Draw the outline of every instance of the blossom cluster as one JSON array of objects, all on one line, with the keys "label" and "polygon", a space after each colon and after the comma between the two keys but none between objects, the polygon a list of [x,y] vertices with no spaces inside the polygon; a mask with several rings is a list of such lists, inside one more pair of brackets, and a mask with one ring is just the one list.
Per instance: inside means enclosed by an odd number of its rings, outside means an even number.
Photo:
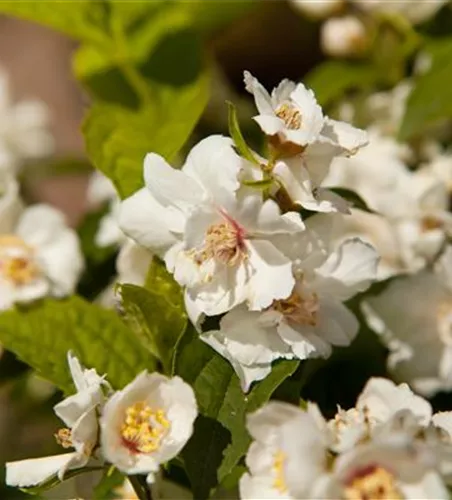
[{"label": "blossom cluster", "polygon": [[[267,137],[269,154],[266,159],[248,148],[245,158],[231,138],[217,135],[208,137],[193,147],[181,169],[175,170],[160,155],[149,153],[144,162],[144,187],[120,204],[119,223],[124,233],[162,259],[176,280],[185,290],[185,301],[188,314],[201,333],[201,338],[230,362],[240,378],[243,390],[248,391],[253,382],[264,378],[270,373],[272,362],[278,359],[301,359],[330,356],[333,346],[347,346],[358,332],[358,321],[343,302],[366,289],[375,277],[378,257],[372,246],[353,236],[339,243],[333,239],[334,213],[349,212],[349,204],[332,190],[321,187],[333,159],[354,154],[367,143],[367,136],[363,131],[324,115],[312,91],[285,79],[269,94],[251,73],[245,72],[245,88],[253,94],[258,111],[254,119]],[[218,329],[202,329],[205,317],[221,315]],[[314,215],[305,219],[301,216],[303,209]]]},{"label": "blossom cluster", "polygon": [[387,379],[373,378],[368,381],[353,408],[346,410],[339,408],[333,419],[325,420],[315,403],[308,403],[304,409],[279,402],[271,402],[248,417],[247,426],[253,440],[246,458],[248,472],[243,475],[240,482],[241,498],[328,499],[334,498],[355,499],[449,498],[447,487],[451,480],[450,471],[452,455],[452,412],[432,413],[431,405],[423,398],[414,394],[406,384],[396,385]]},{"label": "blossom cluster", "polygon": [[176,456],[192,434],[194,421],[197,415],[197,405],[192,388],[178,377],[168,378],[160,374],[143,372],[122,390],[114,392],[108,382],[93,369],[84,369],[73,353],[68,353],[68,363],[76,392],[56,405],[54,411],[67,427],[62,428],[54,435],[57,441],[64,449],[74,448],[74,451],[53,456],[6,463],[6,483],[12,486],[27,487],[43,483],[56,475],[61,481],[68,471],[86,466],[91,460],[101,464],[110,463],[126,474],[146,474],[148,484],[153,482],[161,464]]}]

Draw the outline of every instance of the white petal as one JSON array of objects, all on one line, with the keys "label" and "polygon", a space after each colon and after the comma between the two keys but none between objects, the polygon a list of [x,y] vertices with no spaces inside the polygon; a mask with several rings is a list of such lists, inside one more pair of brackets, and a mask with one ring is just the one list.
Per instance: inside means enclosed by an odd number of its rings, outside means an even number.
[{"label": "white petal", "polygon": [[287,79],[283,79],[272,91],[271,98],[273,108],[277,108],[279,104],[283,103],[285,101],[289,100],[291,93],[296,89],[296,83]]},{"label": "white petal", "polygon": [[256,78],[252,76],[250,72],[244,70],[244,81],[246,90],[253,95],[255,100],[256,106],[260,114],[267,115],[273,115],[274,113],[270,96],[264,87],[260,84]]},{"label": "white petal", "polygon": [[152,260],[152,255],[150,251],[129,239],[121,248],[116,261],[116,267],[118,274],[118,282],[125,283],[131,283],[136,285],[143,286]]},{"label": "white petal", "polygon": [[178,241],[174,234],[168,229],[168,226],[182,230],[185,223],[185,220],[182,214],[170,214],[155,200],[147,189],[143,188],[122,202],[120,207],[118,224],[125,233],[145,247],[160,254],[166,251]]},{"label": "white petal", "polygon": [[357,293],[366,290],[376,276],[378,261],[378,256],[373,247],[357,238],[345,241],[335,253],[331,254],[327,261],[317,270],[318,276],[315,282],[312,286],[322,294],[328,294],[342,300],[347,300]]},{"label": "white petal", "polygon": [[303,145],[309,144],[316,141],[324,124],[324,119],[321,107],[318,105],[313,92],[302,84],[298,84],[290,96],[292,100],[300,110],[302,115],[302,121],[300,130],[292,131],[299,133],[299,139],[293,142]]},{"label": "white petal", "polygon": [[[295,282],[292,272],[292,263],[269,242],[262,240],[251,240],[247,242],[247,247],[249,254],[249,262],[253,269],[254,273],[248,283],[248,299],[250,310],[261,310],[271,305],[274,300],[283,299],[288,297],[293,289]],[[272,282],[272,287],[267,286]]]},{"label": "white petal", "polygon": [[197,205],[204,195],[201,186],[192,178],[183,172],[172,168],[161,156],[154,153],[150,153],[146,155],[144,163],[144,175],[146,187],[147,187],[156,201],[165,207],[174,207],[180,210],[185,211],[190,208]]},{"label": "white petal", "polygon": [[10,486],[24,487],[37,485],[57,474],[60,470],[65,468],[77,454],[76,452],[36,459],[31,459],[20,461],[6,463],[6,484]]},{"label": "white petal", "polygon": [[327,118],[325,122],[325,125],[322,131],[322,136],[345,150],[348,154],[354,154],[361,148],[368,144],[369,141],[367,133],[363,130],[354,127],[347,123]]},{"label": "white petal", "polygon": [[271,136],[279,133],[284,131],[284,122],[279,118],[273,115],[261,114],[263,115],[258,115],[253,118],[260,127],[264,133]]}]

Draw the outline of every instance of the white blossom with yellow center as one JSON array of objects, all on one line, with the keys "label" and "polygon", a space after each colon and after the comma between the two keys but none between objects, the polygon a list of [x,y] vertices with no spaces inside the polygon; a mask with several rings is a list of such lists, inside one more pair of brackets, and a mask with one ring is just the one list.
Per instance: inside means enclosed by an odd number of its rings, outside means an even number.
[{"label": "white blossom with yellow center", "polygon": [[153,482],[160,465],[175,457],[181,450],[193,432],[193,423],[197,415],[197,407],[194,393],[190,386],[177,377],[169,378],[157,373],[150,374],[143,372],[122,390],[114,394],[106,404],[101,419],[101,442],[102,452],[105,459],[126,474],[146,474],[149,483]]},{"label": "white blossom with yellow center", "polygon": [[[294,272],[298,279],[290,294],[285,298],[275,300],[262,311],[254,311],[245,305],[239,305],[227,313],[220,321],[220,329],[202,333],[201,338],[231,362],[241,381],[243,390],[247,391],[253,381],[264,379],[271,370],[272,362],[277,359],[303,359],[329,356],[333,346],[344,346],[349,344],[358,331],[358,323],[355,317],[342,303],[359,291],[366,289],[375,277],[378,257],[373,248],[357,239],[348,240],[336,248],[330,248],[330,242],[321,235],[328,234],[329,218],[325,215],[318,215],[308,219],[303,235],[287,239],[285,253],[292,259]],[[187,309],[194,324],[200,323],[192,304],[187,300]]]},{"label": "white blossom with yellow center", "polygon": [[294,284],[291,262],[278,247],[280,235],[301,233],[305,226],[296,212],[282,214],[274,200],[264,200],[261,190],[242,188],[238,177],[251,166],[234,151],[231,139],[220,136],[212,136],[205,139],[193,148],[181,170],[174,169],[155,153],[147,155],[144,166],[145,187],[121,203],[120,224],[124,232],[140,244],[164,259],[167,267],[174,275],[177,282],[187,288],[187,293],[202,313],[209,315],[220,314],[245,301],[256,311],[269,306],[273,301],[289,296]]},{"label": "white blossom with yellow center", "polygon": [[0,225],[0,309],[7,309],[17,302],[29,302],[45,296],[63,296],[72,292],[83,269],[83,260],[77,236],[75,232],[67,226],[63,214],[51,207],[44,205],[34,205],[21,212],[15,209],[10,217],[5,217]]},{"label": "white blossom with yellow center", "polygon": [[109,384],[92,369],[84,369],[77,358],[68,352],[68,362],[72,378],[77,392],[57,404],[54,408],[55,414],[67,425],[55,433],[56,441],[65,449],[75,448],[74,451],[48,457],[6,463],[6,483],[11,486],[28,487],[37,485],[55,476],[63,480],[66,471],[83,467],[87,464],[93,453],[97,444],[99,428],[98,423],[98,414],[104,402],[104,389],[107,394],[110,389]]}]

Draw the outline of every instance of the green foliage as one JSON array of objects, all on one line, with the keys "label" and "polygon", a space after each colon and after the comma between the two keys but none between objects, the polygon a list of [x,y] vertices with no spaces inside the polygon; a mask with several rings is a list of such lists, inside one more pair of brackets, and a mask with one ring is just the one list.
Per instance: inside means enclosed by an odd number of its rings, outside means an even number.
[{"label": "green foliage", "polygon": [[95,487],[93,491],[93,496],[92,500],[112,500],[118,497],[113,491],[118,488],[124,483],[125,477],[119,470],[112,466],[107,470],[106,469],[103,476],[100,481]]},{"label": "green foliage", "polygon": [[237,114],[235,106],[230,102],[228,104],[228,117],[229,133],[240,155],[247,160],[256,165],[259,166],[259,162],[252,151],[247,144],[241,132],[239,123],[237,118]]},{"label": "green foliage", "polygon": [[187,325],[187,318],[184,307],[183,297],[180,287],[166,270],[162,263],[154,259],[151,265],[146,285],[147,289],[142,287],[126,284],[119,287],[122,298],[122,304],[125,310],[128,323],[150,353],[161,361],[165,373],[171,372],[175,347]]},{"label": "green foliage", "polygon": [[408,99],[405,114],[403,118],[399,134],[400,140],[407,140],[423,132],[431,126],[447,118],[452,118],[452,87],[450,83],[452,76],[452,38],[446,38],[440,41],[436,40],[426,45],[426,52],[432,56],[432,63],[430,69],[415,80],[415,85]]},{"label": "green foliage", "polygon": [[197,399],[201,416],[196,423],[194,434],[183,451],[185,466],[191,482],[194,496],[198,499],[207,498],[211,490],[228,476],[246,452],[250,441],[245,425],[246,414],[255,410],[265,403],[280,384],[295,371],[299,363],[298,361],[285,361],[276,363],[270,375],[263,381],[254,385],[248,394],[243,393],[237,376],[229,363],[201,341],[193,331],[189,329],[180,342],[175,365],[175,372],[187,381],[194,389]]},{"label": "green foliage", "polygon": [[306,85],[314,90],[318,102],[323,106],[329,105],[343,96],[346,91],[353,89],[365,89],[371,87],[375,82],[377,78],[377,74],[373,66],[365,63],[354,63],[343,61],[327,61],[313,69],[307,76],[305,80]]},{"label": "green foliage", "polygon": [[86,367],[95,368],[99,374],[106,374],[113,387],[121,388],[133,379],[141,370],[148,369],[152,371],[155,365],[152,358],[114,311],[106,310],[96,305],[88,303],[76,296],[61,301],[48,299],[26,309],[17,309],[0,314],[0,342],[38,372],[42,376],[50,381],[67,393],[73,391],[72,383],[67,363],[67,351],[72,350]]}]

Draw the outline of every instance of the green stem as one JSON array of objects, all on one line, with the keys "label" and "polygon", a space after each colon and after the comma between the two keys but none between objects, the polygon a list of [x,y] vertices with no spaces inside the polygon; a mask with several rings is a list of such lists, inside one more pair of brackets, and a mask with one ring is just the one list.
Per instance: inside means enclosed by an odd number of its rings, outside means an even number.
[{"label": "green stem", "polygon": [[145,476],[137,475],[128,476],[128,480],[129,480],[135,492],[140,500],[152,500],[152,495],[147,482]]}]

